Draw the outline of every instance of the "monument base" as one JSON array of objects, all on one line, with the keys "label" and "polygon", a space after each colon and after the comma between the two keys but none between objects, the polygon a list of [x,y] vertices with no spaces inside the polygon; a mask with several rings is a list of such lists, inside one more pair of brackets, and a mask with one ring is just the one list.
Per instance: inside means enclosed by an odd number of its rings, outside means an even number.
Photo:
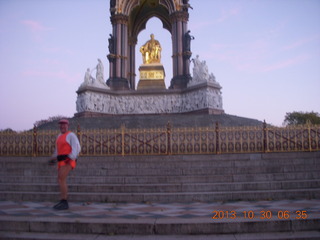
[{"label": "monument base", "polygon": [[113,115],[133,115],[160,114],[195,113],[200,112],[210,114],[219,114],[224,113],[222,106],[221,86],[216,83],[201,83],[182,90],[153,89],[149,90],[125,91],[119,91],[115,92],[109,89],[103,89],[87,86],[79,88],[77,100],[77,116],[90,116]]},{"label": "monument base", "polygon": [[128,90],[129,88],[128,80],[123,78],[109,78],[106,83],[110,88],[110,89],[118,91],[116,90]]},{"label": "monument base", "polygon": [[171,84],[169,88],[172,89],[182,89],[187,88],[187,86],[189,82],[192,78],[191,75],[180,75],[182,76],[177,76],[175,77],[171,80]]},{"label": "monument base", "polygon": [[140,77],[139,84],[138,82],[137,90],[152,89],[166,89],[166,88],[164,80],[165,76],[165,72],[162,64],[154,63],[156,64],[144,64],[139,67]]}]

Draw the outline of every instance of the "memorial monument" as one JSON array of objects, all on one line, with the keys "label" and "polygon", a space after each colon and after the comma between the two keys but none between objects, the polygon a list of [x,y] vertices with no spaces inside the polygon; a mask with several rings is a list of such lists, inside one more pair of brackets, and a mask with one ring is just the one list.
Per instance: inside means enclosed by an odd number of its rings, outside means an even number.
[{"label": "memorial monument", "polygon": [[[224,113],[222,102],[221,86],[216,80],[213,74],[209,72],[206,62],[200,60],[199,55],[192,59],[191,41],[195,39],[188,28],[189,11],[190,5],[187,0],[110,0],[110,18],[113,32],[109,34],[108,46],[109,52],[107,56],[109,63],[109,75],[107,80],[104,76],[103,60],[98,59],[98,65],[91,70],[87,69],[84,80],[77,91],[77,117],[93,116],[157,114],[198,113],[219,114]],[[138,49],[143,59],[143,63],[139,68],[139,81],[136,88],[136,52],[137,38],[140,32],[145,29],[147,21],[154,16],[161,20],[164,28],[170,32],[172,41],[172,69],[173,74],[169,88],[165,87],[164,80],[166,76],[164,67],[161,63],[161,53],[162,47],[160,42],[156,40],[155,35],[151,33],[150,38]],[[190,62],[194,63],[191,76],[190,72]],[[92,71],[96,71],[96,78],[92,77]]]}]

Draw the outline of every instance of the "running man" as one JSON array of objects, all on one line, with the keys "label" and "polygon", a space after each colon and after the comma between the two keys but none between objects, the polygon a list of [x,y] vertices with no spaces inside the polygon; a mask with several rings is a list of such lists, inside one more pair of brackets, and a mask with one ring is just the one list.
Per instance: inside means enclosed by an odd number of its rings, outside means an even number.
[{"label": "running man", "polygon": [[67,200],[68,196],[68,192],[67,179],[69,172],[75,168],[76,164],[77,158],[81,150],[80,144],[78,139],[76,135],[72,132],[68,130],[69,126],[69,121],[66,119],[62,119],[59,121],[60,133],[57,138],[56,143],[56,147],[54,152],[50,160],[49,159],[49,164],[53,164],[58,160],[58,180],[60,191],[60,195],[61,199],[59,203],[56,204],[53,208],[57,210],[65,210],[69,208],[68,202]]}]

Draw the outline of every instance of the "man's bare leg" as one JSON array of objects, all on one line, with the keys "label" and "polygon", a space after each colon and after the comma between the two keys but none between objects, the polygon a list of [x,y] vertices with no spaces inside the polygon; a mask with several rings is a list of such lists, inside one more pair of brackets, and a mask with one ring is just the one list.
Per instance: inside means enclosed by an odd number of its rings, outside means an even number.
[{"label": "man's bare leg", "polygon": [[58,171],[58,182],[59,184],[61,201],[53,207],[55,208],[53,209],[60,210],[65,210],[69,208],[67,200],[68,194],[67,177],[72,168],[70,165],[64,165],[66,166],[61,166]]},{"label": "man's bare leg", "polygon": [[67,178],[69,173],[72,169],[72,168],[68,163],[67,165],[61,166],[58,172],[58,180],[60,191],[60,195],[61,199],[66,200],[67,200],[68,194]]}]

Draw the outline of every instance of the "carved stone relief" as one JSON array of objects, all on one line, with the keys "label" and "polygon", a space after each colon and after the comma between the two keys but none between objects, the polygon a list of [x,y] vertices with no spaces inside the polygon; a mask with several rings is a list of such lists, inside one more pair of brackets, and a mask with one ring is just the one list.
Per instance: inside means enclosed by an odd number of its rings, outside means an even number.
[{"label": "carved stone relief", "polygon": [[180,93],[171,93],[167,94],[163,93],[147,94],[138,94],[118,95],[113,94],[112,92],[108,90],[104,92],[92,90],[94,89],[82,91],[78,96],[76,104],[78,113],[85,112],[92,112],[116,115],[119,114],[157,114],[182,113],[195,111],[208,108],[223,111],[222,104],[222,100],[220,88],[209,84],[202,87]]}]

